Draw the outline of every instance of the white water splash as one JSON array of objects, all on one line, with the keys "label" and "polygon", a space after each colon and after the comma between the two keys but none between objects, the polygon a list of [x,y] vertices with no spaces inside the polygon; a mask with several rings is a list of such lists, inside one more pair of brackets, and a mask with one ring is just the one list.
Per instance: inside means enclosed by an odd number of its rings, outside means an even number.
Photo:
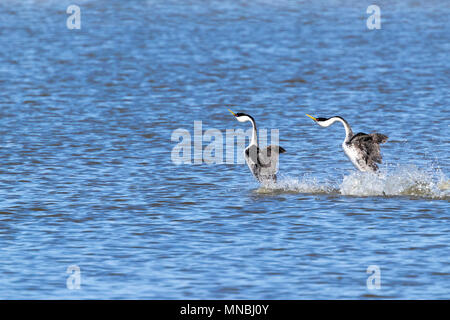
[{"label": "white water splash", "polygon": [[438,169],[434,169],[430,171],[426,171],[415,166],[411,165],[396,168],[390,172],[382,171],[375,173],[354,172],[344,178],[339,188],[342,195],[365,196],[412,196],[432,198],[445,199],[450,197],[449,179]]},{"label": "white water splash", "polygon": [[369,173],[356,171],[344,177],[342,182],[338,182],[328,181],[320,182],[317,178],[306,175],[299,179],[286,176],[280,177],[276,184],[267,184],[259,188],[256,192],[260,194],[271,194],[286,193],[339,194],[349,196],[409,196],[436,199],[450,199],[450,181],[440,169],[432,169],[427,171],[412,165],[401,167],[393,168],[389,171],[383,170],[377,173]]}]

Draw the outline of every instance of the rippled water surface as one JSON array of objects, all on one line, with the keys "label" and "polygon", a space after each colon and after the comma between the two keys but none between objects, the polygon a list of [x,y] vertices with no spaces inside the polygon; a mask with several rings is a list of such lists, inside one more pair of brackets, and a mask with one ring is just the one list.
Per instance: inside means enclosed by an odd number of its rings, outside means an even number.
[{"label": "rippled water surface", "polygon": [[[404,299],[450,299],[450,213],[449,146],[450,104],[450,5],[444,1],[380,1],[382,29],[369,31],[366,25],[368,2],[354,1],[96,1],[80,0],[82,30],[69,30],[66,26],[68,1],[45,0],[37,1],[0,1],[0,298],[190,299],[352,299],[381,298]],[[194,140],[194,121],[202,121],[202,130],[217,129],[225,136],[226,129],[247,129],[249,124],[236,122],[226,109],[252,114],[260,129],[279,129],[280,143],[288,152],[281,155],[278,184],[260,187],[244,164],[174,164],[170,154],[178,142],[171,139],[175,129],[186,129]],[[384,161],[378,175],[357,173],[340,148],[345,133],[340,123],[325,129],[314,124],[304,113],[325,117],[340,115],[349,121],[355,132],[380,132],[390,137],[382,149]],[[381,273],[381,289],[371,290],[366,286],[369,265],[377,265]],[[70,290],[72,277],[66,270],[73,264],[81,269],[81,289]]]}]

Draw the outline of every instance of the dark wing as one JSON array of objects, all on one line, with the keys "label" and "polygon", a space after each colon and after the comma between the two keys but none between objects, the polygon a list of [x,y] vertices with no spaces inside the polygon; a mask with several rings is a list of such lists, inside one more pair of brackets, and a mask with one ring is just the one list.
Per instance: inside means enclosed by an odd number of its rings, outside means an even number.
[{"label": "dark wing", "polygon": [[362,157],[366,164],[375,169],[378,167],[375,163],[382,163],[382,157],[380,151],[380,144],[387,142],[388,137],[385,135],[377,133],[367,134],[363,133],[359,133],[352,137],[349,143],[357,148],[361,153]]},{"label": "dark wing", "polygon": [[259,147],[258,147],[254,145],[250,145],[245,151],[246,156],[250,162],[250,163],[255,164],[259,164],[258,155],[260,151]]},{"label": "dark wing", "polygon": [[284,148],[275,145],[271,145],[261,149],[255,145],[249,147],[245,150],[246,160],[249,167],[251,171],[254,175],[260,182],[271,181],[276,182],[276,176],[278,159],[279,153],[283,153],[286,152]]},{"label": "dark wing", "polygon": [[268,157],[271,157],[272,153],[277,154],[285,153],[286,151],[283,147],[275,145],[270,145],[263,149],[267,154]]},{"label": "dark wing", "polygon": [[285,153],[286,151],[285,149],[279,146],[275,145],[270,145],[266,147],[259,150],[258,157],[259,164],[261,165],[261,175],[272,175],[276,173],[277,169],[278,158],[280,153]]},{"label": "dark wing", "polygon": [[260,180],[260,172],[261,166],[259,163],[258,155],[260,151],[260,150],[257,146],[251,145],[253,146],[249,146],[245,151],[246,161],[250,169],[250,170],[257,179]]}]

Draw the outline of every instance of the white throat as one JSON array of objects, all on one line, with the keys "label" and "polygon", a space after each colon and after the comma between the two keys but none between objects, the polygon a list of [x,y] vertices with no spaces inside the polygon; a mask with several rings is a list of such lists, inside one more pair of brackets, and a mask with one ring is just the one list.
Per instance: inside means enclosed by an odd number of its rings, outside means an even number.
[{"label": "white throat", "polygon": [[241,116],[236,119],[240,122],[245,122],[250,121],[252,124],[252,135],[250,143],[250,145],[254,145],[256,146],[258,145],[257,138],[257,130],[255,122],[249,117],[247,116]]},{"label": "white throat", "polygon": [[323,127],[327,127],[331,125],[336,122],[341,122],[343,125],[345,129],[346,135],[345,141],[343,142],[349,142],[352,137],[353,137],[353,133],[351,128],[347,121],[340,117],[335,116],[325,121],[316,122],[321,126]]}]

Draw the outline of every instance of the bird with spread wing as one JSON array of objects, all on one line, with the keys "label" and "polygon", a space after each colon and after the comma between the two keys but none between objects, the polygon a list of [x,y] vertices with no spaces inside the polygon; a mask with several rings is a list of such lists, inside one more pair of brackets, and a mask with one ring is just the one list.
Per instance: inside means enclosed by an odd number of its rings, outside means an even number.
[{"label": "bird with spread wing", "polygon": [[361,171],[376,172],[378,169],[378,164],[382,164],[382,158],[380,150],[380,145],[386,142],[388,138],[387,136],[379,133],[366,134],[361,132],[354,135],[350,126],[346,120],[339,116],[335,116],[330,118],[316,118],[306,114],[309,117],[322,127],[327,127],[336,122],[341,122],[345,128],[346,134],[345,140],[342,144],[345,153],[357,169]]}]

